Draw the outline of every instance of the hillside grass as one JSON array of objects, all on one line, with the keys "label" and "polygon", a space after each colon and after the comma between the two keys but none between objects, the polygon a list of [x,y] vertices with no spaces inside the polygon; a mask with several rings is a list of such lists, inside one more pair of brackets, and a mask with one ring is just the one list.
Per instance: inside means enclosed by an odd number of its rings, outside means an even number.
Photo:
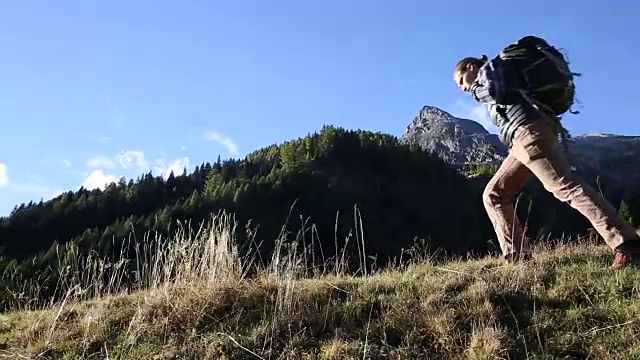
[{"label": "hillside grass", "polygon": [[[478,259],[453,259],[444,263],[431,263],[428,257],[415,257],[409,263],[355,276],[340,271],[339,262],[332,271],[316,272],[297,252],[282,246],[270,262],[261,264],[253,258],[239,259],[234,242],[235,227],[231,218],[221,215],[195,237],[180,237],[146,254],[146,265],[137,278],[141,289],[127,293],[117,286],[99,286],[87,279],[101,278],[91,275],[97,271],[112,284],[118,283],[119,267],[102,265],[99,259],[79,259],[76,272],[69,271],[61,288],[65,295],[60,301],[43,306],[24,301],[21,308],[0,315],[0,358],[33,359],[563,359],[640,359],[640,271],[633,267],[615,273],[607,269],[612,257],[610,250],[593,239],[568,241],[553,248],[537,246],[533,262],[507,265],[495,256]],[[247,264],[258,264],[257,276],[246,277]]]}]

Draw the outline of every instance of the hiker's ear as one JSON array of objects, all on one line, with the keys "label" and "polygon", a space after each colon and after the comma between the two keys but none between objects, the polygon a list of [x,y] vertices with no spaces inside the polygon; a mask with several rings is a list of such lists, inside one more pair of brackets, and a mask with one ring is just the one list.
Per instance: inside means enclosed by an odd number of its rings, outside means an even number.
[{"label": "hiker's ear", "polygon": [[475,69],[475,65],[472,63],[468,63],[466,66],[466,71],[471,71]]}]

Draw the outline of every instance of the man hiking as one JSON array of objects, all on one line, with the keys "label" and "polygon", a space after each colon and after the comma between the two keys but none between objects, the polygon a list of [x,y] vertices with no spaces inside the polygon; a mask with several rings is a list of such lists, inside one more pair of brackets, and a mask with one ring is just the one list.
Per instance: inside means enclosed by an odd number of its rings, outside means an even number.
[{"label": "man hiking", "polygon": [[504,257],[508,262],[516,261],[521,257],[528,258],[530,254],[525,241],[522,228],[514,213],[514,200],[526,182],[534,176],[538,178],[546,190],[584,215],[616,255],[610,269],[615,270],[640,261],[640,237],[634,228],[620,217],[612,205],[599,193],[572,173],[558,150],[558,135],[565,135],[559,116],[568,111],[572,104],[575,90],[573,78],[576,74],[571,72],[562,54],[544,40],[534,36],[525,36],[517,42],[508,46],[497,56],[490,60],[484,55],[480,58],[468,57],[459,61],[454,70],[454,81],[464,92],[469,92],[476,101],[487,104],[491,121],[500,129],[499,137],[510,149],[508,155],[487,185],[483,193],[483,203],[495,230]]}]

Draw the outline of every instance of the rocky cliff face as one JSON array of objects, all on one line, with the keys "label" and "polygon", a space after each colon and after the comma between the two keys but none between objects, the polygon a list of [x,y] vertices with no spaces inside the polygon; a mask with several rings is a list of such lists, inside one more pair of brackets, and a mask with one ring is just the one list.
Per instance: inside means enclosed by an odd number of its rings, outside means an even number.
[{"label": "rocky cliff face", "polygon": [[472,120],[458,118],[439,108],[425,105],[407,128],[400,140],[405,143],[415,143],[425,149],[435,153],[447,162],[457,166],[482,163],[494,163],[502,161],[506,155],[508,149],[500,141],[497,135],[489,133],[481,124]]},{"label": "rocky cliff face", "polygon": [[[498,139],[497,135],[489,133],[483,126],[474,120],[456,118],[447,112],[436,107],[425,106],[409,125],[401,138],[402,142],[418,144],[424,149],[434,152],[447,162],[456,166],[484,163],[492,163],[499,164],[507,154],[508,148]],[[577,172],[591,183],[607,186],[617,193],[627,187],[640,181],[640,136],[627,136],[612,134],[586,134],[582,135],[574,135],[570,146]]]},{"label": "rocky cliff face", "polygon": [[637,183],[640,179],[640,136],[628,136],[612,134],[586,134],[574,136],[570,145],[571,152],[574,156],[574,163],[579,170],[584,176],[593,177],[605,177],[619,183]]}]

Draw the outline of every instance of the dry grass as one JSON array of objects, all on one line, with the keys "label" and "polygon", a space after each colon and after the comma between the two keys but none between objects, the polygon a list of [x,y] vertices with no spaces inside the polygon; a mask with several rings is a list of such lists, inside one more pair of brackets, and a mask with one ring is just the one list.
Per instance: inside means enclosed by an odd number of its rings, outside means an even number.
[{"label": "dry grass", "polygon": [[[375,271],[356,277],[336,271],[320,276],[294,251],[282,246],[273,260],[252,277],[244,276],[248,263],[254,264],[253,259],[238,259],[234,241],[235,225],[230,216],[217,215],[209,226],[193,238],[179,238],[149,251],[135,284],[144,289],[121,294],[119,273],[103,276],[68,276],[62,287],[68,297],[42,308],[32,305],[0,316],[0,357],[40,359],[429,359],[556,359],[561,358],[640,359],[640,271],[631,268],[614,274],[606,269],[612,257],[607,248],[597,244],[562,245],[554,249],[537,248],[535,262],[509,266],[494,258],[471,260],[453,260],[445,264],[415,262],[400,268]],[[86,269],[114,269],[85,259]],[[105,287],[86,280],[91,278],[113,279]]]}]

